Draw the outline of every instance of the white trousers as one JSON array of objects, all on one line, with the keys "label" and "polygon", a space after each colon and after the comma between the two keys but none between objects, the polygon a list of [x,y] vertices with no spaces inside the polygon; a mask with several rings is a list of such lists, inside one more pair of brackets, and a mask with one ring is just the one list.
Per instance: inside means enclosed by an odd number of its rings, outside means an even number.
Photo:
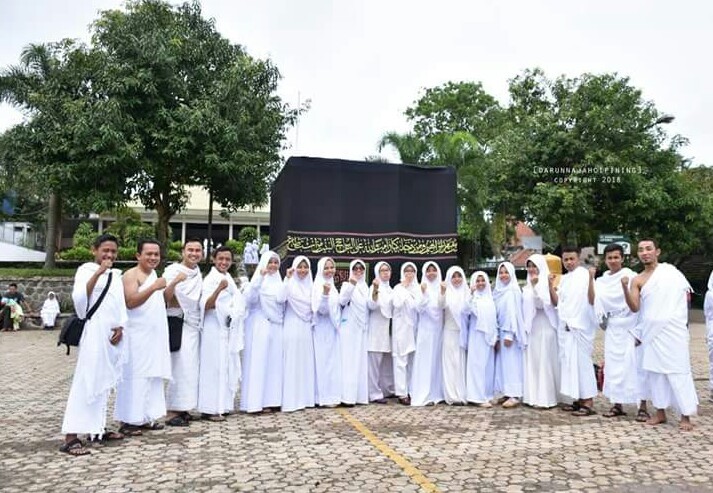
[{"label": "white trousers", "polygon": [[398,397],[407,397],[409,394],[409,383],[411,380],[411,374],[413,363],[414,352],[404,355],[392,354],[394,379],[395,395]]}]

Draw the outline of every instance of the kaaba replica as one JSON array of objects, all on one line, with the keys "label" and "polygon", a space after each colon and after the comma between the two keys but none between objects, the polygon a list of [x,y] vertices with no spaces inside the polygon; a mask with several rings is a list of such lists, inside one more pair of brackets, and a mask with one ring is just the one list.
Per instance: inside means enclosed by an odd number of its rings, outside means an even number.
[{"label": "kaaba replica", "polygon": [[[453,168],[420,166],[302,157],[292,157],[287,162],[274,183],[271,200],[270,246],[283,259],[283,270],[296,255],[304,255],[311,259],[314,271],[318,258],[330,255],[338,264],[339,276],[345,276],[344,265],[354,258],[360,258],[372,266],[376,261],[385,260],[393,267],[392,284],[398,281],[400,265],[406,261],[413,261],[420,268],[425,260],[437,261],[443,270],[455,262],[457,251],[456,173]],[[368,265],[367,274],[371,280],[373,269]]]}]

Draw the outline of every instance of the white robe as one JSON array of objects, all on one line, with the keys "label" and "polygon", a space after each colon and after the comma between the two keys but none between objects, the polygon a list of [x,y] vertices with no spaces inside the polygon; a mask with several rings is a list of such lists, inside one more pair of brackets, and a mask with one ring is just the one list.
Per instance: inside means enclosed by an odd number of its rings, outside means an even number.
[{"label": "white robe", "polygon": [[283,339],[283,374],[282,411],[292,411],[315,406],[315,362],[314,345],[312,333],[313,314],[311,308],[311,289],[312,281],[300,283],[295,272],[291,279],[286,280],[286,290],[287,302],[284,320]]},{"label": "white robe", "polygon": [[470,303],[470,314],[467,333],[466,387],[467,401],[478,404],[486,403],[494,397],[495,361],[494,346],[498,338],[496,309],[494,302],[490,296],[478,296],[474,294]]},{"label": "white robe", "polygon": [[[242,294],[229,274],[220,272],[213,266],[203,281],[202,293],[200,301],[202,320],[202,332],[200,350],[200,368],[197,410],[202,413],[213,415],[229,413],[235,409],[235,399],[241,375],[240,353],[244,346],[244,327],[243,323],[246,313],[246,305]],[[206,309],[207,300],[211,297],[222,280],[228,281],[228,287],[220,292],[216,300],[214,309]]]},{"label": "white robe", "polygon": [[709,387],[713,396],[713,271],[709,277],[704,303],[704,312],[706,323],[706,336],[709,360]]},{"label": "white robe", "polygon": [[42,322],[44,327],[54,327],[55,325],[57,316],[60,314],[60,307],[56,295],[54,299],[47,298],[43,303],[40,314],[41,314]]},{"label": "white robe", "polygon": [[329,406],[339,404],[341,400],[342,379],[341,374],[341,353],[338,326],[341,315],[336,288],[332,285],[333,298],[329,295],[313,295],[313,337],[315,353],[315,379],[316,391],[315,395],[316,403],[323,406]]},{"label": "white robe", "polygon": [[340,295],[340,304],[342,308],[342,315],[339,329],[342,361],[342,394],[341,401],[348,404],[367,404],[369,399],[368,394],[368,353],[367,349],[368,337],[368,324],[369,316],[367,301],[369,291],[367,285],[362,281],[355,286],[348,282],[342,283]]},{"label": "white robe", "polygon": [[[419,316],[416,334],[416,347],[413,362],[413,368],[411,378],[411,406],[423,406],[429,404],[434,404],[444,400],[443,385],[443,365],[442,361],[443,343],[443,310],[444,306],[437,290],[428,288],[424,294],[419,309]],[[440,280],[436,285],[439,290]]]},{"label": "white robe", "polygon": [[[283,348],[283,326],[286,296],[284,285],[277,274],[260,275],[262,260],[245,292],[245,296],[249,310],[249,317],[246,323],[244,364],[245,370],[241,392],[240,410],[248,412],[258,412],[267,407],[280,407],[282,402]],[[276,279],[268,279],[271,275]]]},{"label": "white robe", "polygon": [[[124,368],[123,380],[118,384],[114,416],[117,421],[134,425],[140,425],[153,422],[166,414],[166,403],[164,391],[164,380],[171,380],[171,363],[169,347],[168,327],[163,289],[153,293],[143,304],[128,310],[128,320],[124,331],[127,347],[127,363]],[[139,288],[139,292],[146,291],[157,279],[156,271],[152,271]]]},{"label": "white robe", "polygon": [[644,393],[645,378],[641,378],[643,372],[639,368],[637,354],[636,339],[634,331],[638,314],[631,312],[626,302],[621,283],[622,277],[627,277],[632,281],[637,274],[627,268],[623,268],[615,274],[607,271],[595,281],[595,313],[600,323],[606,323],[604,350],[604,384],[603,393],[612,403],[621,404],[638,404],[640,400],[645,400]]},{"label": "white robe", "polygon": [[559,338],[560,343],[561,385],[560,393],[574,400],[594,398],[598,393],[595,373],[593,368],[592,355],[596,330],[596,324],[593,308],[588,301],[588,295],[589,271],[580,266],[562,277],[558,290]]},{"label": "white robe", "polygon": [[[390,332],[391,317],[393,316],[393,306],[392,302],[393,290],[388,284],[381,283],[379,287],[377,301],[373,301],[373,286],[370,287],[367,305],[369,309],[368,340],[369,364],[369,401],[382,399],[393,388],[393,373],[390,367],[392,363],[390,356],[392,346]],[[376,275],[378,275],[378,265],[377,263]]]},{"label": "white robe", "polygon": [[175,411],[189,411],[196,408],[198,400],[198,391],[200,356],[200,321],[201,317],[200,300],[203,280],[199,267],[189,268],[180,263],[168,265],[163,274],[169,284],[181,271],[188,277],[175,286],[175,297],[180,307],[166,308],[167,316],[183,316],[183,324],[180,350],[171,353],[172,380],[168,384],[166,395],[166,405],[168,410]]},{"label": "white robe", "polygon": [[[523,318],[528,342],[523,357],[524,374],[523,401],[528,405],[545,408],[556,406],[559,398],[560,380],[560,364],[557,328],[558,324],[556,312],[550,304],[544,303],[538,290],[534,290],[531,286],[527,285],[523,288]],[[547,282],[546,275],[541,274],[540,282]]]},{"label": "white robe", "polygon": [[[116,345],[111,345],[112,328],[126,326],[127,316],[121,273],[118,269],[112,269],[112,278],[110,287],[105,298],[91,319],[86,322],[78,350],[77,362],[65,412],[62,428],[62,434],[73,434],[86,433],[92,435],[101,435],[105,432],[107,404],[109,393],[121,379],[124,365],[126,361],[126,342],[122,340]],[[108,271],[104,272],[97,281],[89,299],[86,292],[87,284],[92,275],[99,269],[99,264],[90,261],[79,267],[75,276],[72,297],[77,315],[82,319],[99,297],[108,280]]]},{"label": "white robe", "polygon": [[[524,325],[522,319],[522,296],[515,277],[514,267],[510,273],[510,282],[505,286],[499,278],[496,282],[496,288],[493,294],[497,315],[500,344],[499,350],[496,354],[496,386],[495,393],[500,392],[508,397],[522,398],[523,394],[523,381],[524,377],[523,362],[523,350],[526,346],[526,341],[524,335]],[[509,348],[505,346],[505,341],[513,341]]]},{"label": "white robe", "polygon": [[660,263],[656,268],[642,288],[638,323],[636,330],[642,342],[643,350],[642,368],[647,371],[648,390],[653,404],[658,410],[673,406],[681,415],[690,416],[697,414],[698,401],[691,371],[689,348],[690,337],[687,324],[688,318],[687,294],[691,289],[689,283],[680,271],[670,264]]},{"label": "white robe", "polygon": [[418,321],[418,307],[422,300],[422,294],[419,286],[414,282],[408,289],[399,284],[393,289],[392,352],[395,394],[400,397],[408,396],[412,370],[412,354],[415,350],[415,332]]}]

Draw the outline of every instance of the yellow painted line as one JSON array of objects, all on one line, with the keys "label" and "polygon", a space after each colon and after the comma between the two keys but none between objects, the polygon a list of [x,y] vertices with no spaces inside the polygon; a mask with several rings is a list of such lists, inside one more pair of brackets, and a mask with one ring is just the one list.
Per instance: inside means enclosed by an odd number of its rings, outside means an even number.
[{"label": "yellow painted line", "polygon": [[409,476],[411,480],[417,484],[425,491],[435,493],[440,491],[436,485],[432,482],[415,466],[407,459],[399,454],[380,439],[370,430],[366,426],[344,409],[337,409],[344,419],[358,431],[377,449],[383,454],[399,466]]}]

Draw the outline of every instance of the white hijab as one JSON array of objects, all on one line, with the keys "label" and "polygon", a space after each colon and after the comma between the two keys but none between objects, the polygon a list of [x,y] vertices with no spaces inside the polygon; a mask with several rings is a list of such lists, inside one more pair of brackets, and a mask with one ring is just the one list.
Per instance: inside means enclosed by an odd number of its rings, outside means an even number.
[{"label": "white hijab", "polygon": [[259,299],[262,310],[267,314],[269,319],[281,320],[284,315],[284,287],[280,273],[279,268],[273,273],[266,272],[261,281],[257,279],[262,276],[261,271],[267,269],[269,259],[275,258],[280,263],[280,257],[275,252],[267,251],[261,256],[260,260],[251,280],[251,286],[259,286]]},{"label": "white hijab", "polygon": [[489,277],[484,271],[476,271],[471,275],[470,282],[471,288],[475,287],[478,277],[482,276],[485,281],[485,288],[481,290],[474,289],[472,297],[472,303],[476,318],[476,322],[475,329],[488,335],[488,341],[491,346],[496,343],[498,334],[497,329],[497,319],[496,308],[492,293],[491,285]]},{"label": "white hijab", "polygon": [[[446,292],[445,297],[446,305],[459,326],[461,322],[460,317],[466,310],[469,298],[469,292],[466,283],[466,277],[462,268],[458,266],[451,266],[446,273]],[[453,274],[457,272],[460,274],[463,281],[460,286],[456,288],[453,284],[452,281]]]},{"label": "white hijab", "polygon": [[366,265],[362,260],[356,259],[350,262],[349,269],[350,277],[354,267],[359,264],[363,267],[363,274],[354,287],[350,302],[350,315],[354,316],[360,326],[367,327],[368,323],[368,308],[367,304],[369,293],[369,287],[366,282]]},{"label": "white hijab", "polygon": [[[422,272],[421,283],[426,283],[427,288],[424,294],[428,299],[427,308],[428,313],[431,317],[436,318],[442,316],[442,310],[439,306],[440,285],[443,280],[442,274],[439,265],[432,261],[426,261],[422,267]],[[437,272],[434,281],[429,281],[426,275],[427,268],[432,265],[435,267]]]},{"label": "white hijab", "polygon": [[[57,295],[53,291],[49,291],[46,299],[43,303],[42,310],[48,313],[60,313],[60,307],[58,302]],[[54,295],[53,299],[50,298],[50,295]]]},{"label": "white hijab", "polygon": [[[495,287],[492,294],[496,305],[497,313],[498,325],[500,329],[505,329],[514,333],[518,341],[522,346],[524,337],[523,333],[524,327],[522,313],[522,293],[517,282],[514,265],[509,262],[503,262],[498,266]],[[510,279],[507,285],[500,280],[500,270],[503,266],[509,274]]]},{"label": "white hijab", "polygon": [[[390,282],[385,283],[381,281],[379,269],[384,265],[388,266],[391,270],[391,266],[385,261],[380,261],[375,265],[374,270],[375,279],[379,279],[379,287],[378,294],[379,292],[378,303],[381,314],[386,318],[392,318],[393,312],[393,307],[391,300],[393,292],[393,288],[391,287]],[[370,300],[373,293],[373,286],[369,292]]]},{"label": "white hijab", "polygon": [[532,322],[536,313],[536,309],[534,297],[536,295],[542,301],[544,310],[550,323],[553,327],[557,328],[559,324],[558,316],[553,307],[549,291],[549,276],[550,272],[545,257],[540,254],[533,254],[527,260],[532,262],[538,268],[538,281],[533,289],[529,272],[528,272],[526,284],[523,288],[523,312],[524,332],[526,336],[531,332]]},{"label": "white hijab", "polygon": [[328,279],[324,277],[324,269],[327,261],[331,261],[336,266],[336,264],[331,257],[323,257],[318,261],[317,268],[317,272],[312,287],[311,306],[313,313],[317,313],[322,300],[324,284],[327,284],[331,286],[328,300],[330,319],[335,328],[339,327],[341,315],[339,301],[339,296],[335,286],[333,277]]},{"label": "white hijab", "polygon": [[[311,264],[308,258],[304,256],[298,256],[293,260],[291,268],[295,270],[290,278],[286,278],[287,300],[289,305],[299,318],[306,322],[312,320],[312,315],[311,296],[313,283],[311,269]],[[309,270],[306,276],[302,280],[297,273],[297,268],[302,262],[306,262]]]}]

